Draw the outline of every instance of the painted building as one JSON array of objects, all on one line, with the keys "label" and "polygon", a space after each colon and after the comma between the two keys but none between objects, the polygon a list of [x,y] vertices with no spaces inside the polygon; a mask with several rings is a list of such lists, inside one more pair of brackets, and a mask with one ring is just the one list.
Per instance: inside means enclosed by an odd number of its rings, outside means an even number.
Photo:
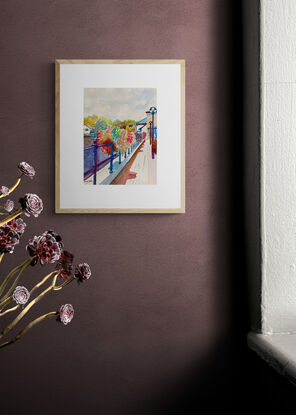
[{"label": "painted building", "polygon": [[[151,114],[147,112],[147,116],[141,120],[136,123],[137,132],[145,132],[146,134],[146,138],[150,138],[150,133],[152,122],[152,114]],[[157,114],[154,114],[154,137],[156,140],[157,136]]]},{"label": "painted building", "polygon": [[85,136],[90,136],[91,132],[93,132],[93,131],[92,127],[88,125],[84,125],[83,128],[84,137]]},{"label": "painted building", "polygon": [[144,118],[136,123],[136,131],[139,132],[147,132],[147,127],[146,129],[147,121],[147,117]]}]

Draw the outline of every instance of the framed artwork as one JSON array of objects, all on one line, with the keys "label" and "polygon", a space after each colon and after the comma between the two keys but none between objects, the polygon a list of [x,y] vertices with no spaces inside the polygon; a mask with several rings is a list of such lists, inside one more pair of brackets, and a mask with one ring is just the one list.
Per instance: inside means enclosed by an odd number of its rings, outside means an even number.
[{"label": "framed artwork", "polygon": [[185,213],[185,60],[56,60],[56,213]]}]

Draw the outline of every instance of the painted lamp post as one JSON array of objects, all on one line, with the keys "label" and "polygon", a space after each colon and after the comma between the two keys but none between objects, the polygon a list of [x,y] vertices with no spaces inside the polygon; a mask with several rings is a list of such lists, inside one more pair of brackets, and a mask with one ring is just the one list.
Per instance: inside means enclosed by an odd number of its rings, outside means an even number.
[{"label": "painted lamp post", "polygon": [[[152,121],[149,121],[149,126],[148,130],[149,136],[149,142],[151,146],[152,131],[151,129],[152,123]],[[150,111],[146,111],[147,117],[148,120],[148,116],[149,117],[151,113]]]},{"label": "painted lamp post", "polygon": [[152,133],[151,138],[152,144],[151,142],[152,146],[152,159],[154,159],[154,149],[153,151],[154,145],[153,147],[154,141],[154,114],[158,113],[157,112],[157,108],[153,106],[151,106],[149,111],[152,115],[152,126],[150,123],[150,125],[152,128]]}]

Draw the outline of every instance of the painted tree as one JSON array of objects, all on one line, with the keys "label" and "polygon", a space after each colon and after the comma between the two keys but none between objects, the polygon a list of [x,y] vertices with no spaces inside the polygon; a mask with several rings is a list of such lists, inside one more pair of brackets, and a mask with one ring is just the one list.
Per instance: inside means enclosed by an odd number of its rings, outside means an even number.
[{"label": "painted tree", "polygon": [[97,134],[100,130],[106,130],[108,128],[108,124],[105,118],[104,117],[100,117],[96,123],[95,124],[94,129]]},{"label": "painted tree", "polygon": [[130,146],[133,142],[133,137],[134,139],[133,134],[134,133],[129,132],[127,135],[127,141]]},{"label": "painted tree", "polygon": [[135,138],[137,142],[141,142],[143,138],[142,135],[142,133],[138,132],[135,133]]},{"label": "painted tree", "polygon": [[113,124],[114,127],[119,127],[120,128],[122,121],[121,121],[117,119],[117,120],[114,121]]},{"label": "painted tree", "polygon": [[116,145],[116,144],[112,138],[112,127],[110,126],[105,130],[101,130],[98,132],[96,140],[97,144],[98,145],[107,144],[111,144],[101,147],[101,149],[102,151],[109,156],[110,156],[111,150],[111,146],[112,144],[113,152],[114,153],[119,150],[118,149]]},{"label": "painted tree", "polygon": [[121,153],[123,154],[127,151],[129,146],[127,140],[127,131],[123,129],[122,131],[121,129],[121,134],[117,142],[117,145]]},{"label": "painted tree", "polygon": [[84,119],[84,125],[88,125],[93,128],[94,128],[95,125],[98,120],[98,116],[96,115],[91,115],[85,118]]},{"label": "painted tree", "polygon": [[115,126],[115,128],[114,126],[111,133],[112,137],[112,139],[116,144],[117,142],[120,137],[121,133],[121,129],[119,127]]},{"label": "painted tree", "polygon": [[134,120],[124,120],[124,123],[128,132],[135,132],[136,130],[136,121]]}]

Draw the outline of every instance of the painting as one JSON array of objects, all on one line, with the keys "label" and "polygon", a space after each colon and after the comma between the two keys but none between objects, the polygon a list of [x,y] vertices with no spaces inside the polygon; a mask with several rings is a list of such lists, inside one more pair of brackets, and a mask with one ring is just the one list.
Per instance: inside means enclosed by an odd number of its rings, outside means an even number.
[{"label": "painting", "polygon": [[56,69],[56,194],[55,213],[185,213],[185,60],[162,60],[57,60],[55,65]]},{"label": "painting", "polygon": [[86,185],[157,185],[157,90],[153,88],[84,88],[83,150],[84,170],[83,180]]}]

